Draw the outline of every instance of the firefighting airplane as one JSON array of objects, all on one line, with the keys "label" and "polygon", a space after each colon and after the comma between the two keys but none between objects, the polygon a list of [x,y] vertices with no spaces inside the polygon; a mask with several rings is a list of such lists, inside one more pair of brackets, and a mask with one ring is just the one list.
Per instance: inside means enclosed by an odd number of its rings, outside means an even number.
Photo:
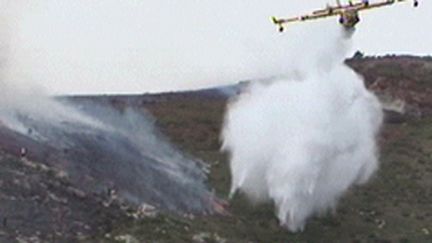
[{"label": "firefighting airplane", "polygon": [[[382,0],[376,3],[372,3],[368,0],[363,0],[360,2],[355,3],[351,0],[349,0],[349,3],[345,5],[341,4],[339,0],[337,0],[336,6],[327,5],[325,9],[315,11],[311,14],[289,18],[280,18],[272,17],[272,22],[278,26],[280,32],[283,32],[285,29],[284,25],[291,23],[307,21],[335,16],[339,16],[339,23],[347,29],[353,29],[358,22],[360,21],[359,14],[360,11],[378,8],[391,5],[396,3],[409,1],[407,0]],[[413,0],[414,7],[417,7],[419,4],[418,0]]]}]

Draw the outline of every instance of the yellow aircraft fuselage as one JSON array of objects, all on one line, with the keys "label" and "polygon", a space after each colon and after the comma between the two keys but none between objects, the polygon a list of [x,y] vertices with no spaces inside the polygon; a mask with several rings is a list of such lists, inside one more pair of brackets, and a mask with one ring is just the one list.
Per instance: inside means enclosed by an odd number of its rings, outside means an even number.
[{"label": "yellow aircraft fuselage", "polygon": [[355,27],[360,21],[360,17],[359,16],[358,11],[354,10],[346,10],[345,12],[341,13],[341,15],[339,19],[339,23],[345,27],[347,29],[351,29]]}]

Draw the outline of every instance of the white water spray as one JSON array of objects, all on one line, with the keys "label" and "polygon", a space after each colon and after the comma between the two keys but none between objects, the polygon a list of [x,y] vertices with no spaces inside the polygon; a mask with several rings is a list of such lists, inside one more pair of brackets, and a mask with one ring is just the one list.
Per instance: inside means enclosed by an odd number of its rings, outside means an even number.
[{"label": "white water spray", "polygon": [[229,105],[222,136],[223,140],[223,149],[229,152],[232,178],[231,196],[238,190],[242,191],[254,201],[272,200],[275,204],[280,223],[293,232],[303,230],[306,220],[313,215],[335,208],[338,199],[353,185],[367,182],[378,166],[376,142],[376,137],[382,122],[381,106],[376,97],[365,88],[363,80],[343,63],[349,41],[344,30],[339,32],[333,46],[313,51],[311,55],[304,54],[298,62],[306,65],[292,67],[297,75],[292,79],[273,80],[265,83],[255,83]]}]

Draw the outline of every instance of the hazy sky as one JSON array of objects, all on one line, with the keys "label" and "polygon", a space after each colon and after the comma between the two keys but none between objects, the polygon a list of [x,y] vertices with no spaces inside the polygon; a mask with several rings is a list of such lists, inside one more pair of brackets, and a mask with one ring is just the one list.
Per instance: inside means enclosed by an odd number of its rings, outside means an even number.
[{"label": "hazy sky", "polygon": [[[265,1],[259,0],[47,0],[0,0],[0,23],[2,38],[2,58],[7,58],[7,78],[17,82],[28,82],[40,84],[52,93],[137,93],[205,87],[235,82],[240,80],[269,77],[282,74],[287,71],[287,63],[297,59],[302,50],[309,50],[332,41],[332,34],[338,26],[337,19],[295,25],[284,34],[279,34],[269,20],[270,15],[287,16],[306,13],[326,5],[326,1],[282,0]],[[429,30],[432,19],[432,1],[424,0],[417,9],[411,8],[411,2],[361,14],[362,21],[353,37],[352,50],[360,49],[368,54],[398,53],[424,55],[432,55],[432,35]]]}]

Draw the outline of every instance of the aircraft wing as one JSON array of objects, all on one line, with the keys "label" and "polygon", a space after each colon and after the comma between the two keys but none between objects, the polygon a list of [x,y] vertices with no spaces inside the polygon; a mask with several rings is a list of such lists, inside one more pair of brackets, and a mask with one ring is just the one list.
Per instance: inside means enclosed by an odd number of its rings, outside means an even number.
[{"label": "aircraft wing", "polygon": [[[363,1],[357,2],[349,1],[349,4],[343,5],[340,4],[340,1],[337,1],[337,6],[330,6],[330,5],[323,9],[314,11],[313,10],[312,14],[305,15],[289,18],[280,18],[272,17],[272,22],[279,27],[279,31],[282,32],[284,31],[284,25],[290,23],[299,22],[318,19],[341,15],[347,11],[360,11],[378,8],[397,3],[411,1],[411,0],[383,0],[379,2],[371,3],[368,1]],[[412,0],[415,7],[419,6],[418,5],[418,0]]]},{"label": "aircraft wing", "polygon": [[272,19],[273,23],[277,25],[279,28],[280,32],[284,31],[284,25],[289,23],[300,22],[318,19],[330,17],[339,15],[343,12],[343,8],[331,9],[333,8],[329,8],[327,9],[319,10],[314,12],[311,14],[305,15],[289,18],[280,18],[272,17]]},{"label": "aircraft wing", "polygon": [[[410,0],[384,0],[384,1],[373,3],[366,4],[362,3],[357,3],[355,9],[359,11],[373,9],[382,7],[390,5],[401,2],[406,2]],[[418,1],[414,0],[414,6],[417,7],[418,3]]]}]

